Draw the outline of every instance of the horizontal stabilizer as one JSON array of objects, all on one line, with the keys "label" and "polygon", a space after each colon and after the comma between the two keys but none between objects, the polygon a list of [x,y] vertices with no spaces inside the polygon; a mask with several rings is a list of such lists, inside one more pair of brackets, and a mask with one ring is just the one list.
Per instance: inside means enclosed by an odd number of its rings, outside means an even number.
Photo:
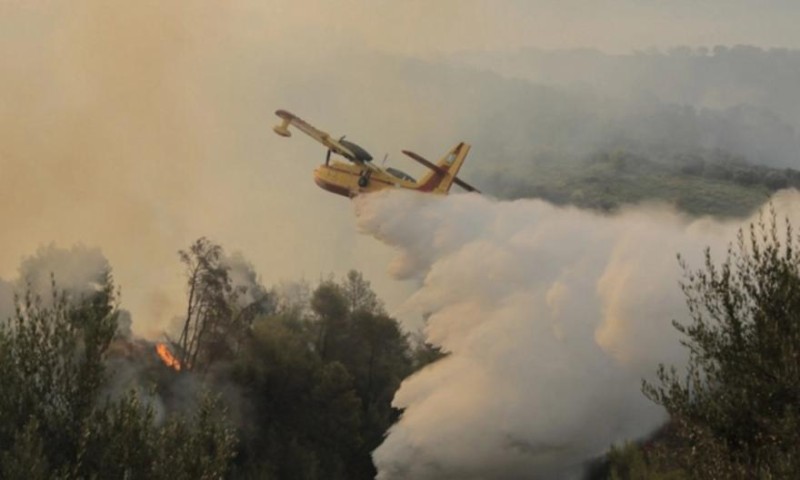
[{"label": "horizontal stabilizer", "polygon": [[[447,176],[449,173],[448,169],[442,167],[426,159],[420,155],[408,150],[402,150],[403,153],[419,163],[425,166],[441,176]],[[452,181],[456,184],[470,192],[482,193],[479,190],[457,177],[452,177]]]},{"label": "horizontal stabilizer", "polygon": [[456,176],[454,179],[454,183],[455,183],[466,190],[470,192],[483,193],[479,191],[479,190],[465,182]]},{"label": "horizontal stabilizer", "polygon": [[447,170],[433,163],[421,156],[413,152],[406,150],[402,150],[402,154],[403,153],[418,162],[430,169],[438,173],[443,175],[447,174]]}]

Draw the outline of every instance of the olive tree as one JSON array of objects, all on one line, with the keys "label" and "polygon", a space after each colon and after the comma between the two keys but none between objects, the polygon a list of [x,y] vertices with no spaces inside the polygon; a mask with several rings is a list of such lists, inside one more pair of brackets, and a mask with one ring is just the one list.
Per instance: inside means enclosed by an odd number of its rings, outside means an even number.
[{"label": "olive tree", "polygon": [[688,323],[673,322],[689,352],[688,368],[682,375],[673,367],[659,366],[657,385],[644,382],[643,391],[652,401],[665,407],[671,418],[670,435],[674,437],[674,442],[661,442],[671,463],[677,463],[695,478],[790,478],[800,470],[800,257],[797,250],[798,240],[787,220],[784,228],[779,228],[775,213],[739,231],[737,242],[729,247],[726,259],[718,266],[707,248],[703,268],[693,271],[682,261],[685,277],[681,285],[686,297],[690,318]]}]

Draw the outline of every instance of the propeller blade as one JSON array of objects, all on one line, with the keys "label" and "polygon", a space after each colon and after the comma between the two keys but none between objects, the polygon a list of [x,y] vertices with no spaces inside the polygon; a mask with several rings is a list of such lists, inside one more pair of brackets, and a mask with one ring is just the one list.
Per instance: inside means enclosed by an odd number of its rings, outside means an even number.
[{"label": "propeller blade", "polygon": [[330,148],[327,151],[325,159],[325,165],[328,165],[329,163],[332,151]]}]

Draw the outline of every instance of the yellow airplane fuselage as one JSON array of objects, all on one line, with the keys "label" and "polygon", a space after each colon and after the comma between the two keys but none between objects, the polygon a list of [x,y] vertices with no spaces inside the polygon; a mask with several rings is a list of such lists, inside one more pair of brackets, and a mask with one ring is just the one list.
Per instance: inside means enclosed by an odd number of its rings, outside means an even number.
[{"label": "yellow airplane fuselage", "polygon": [[[404,153],[430,170],[418,181],[401,171],[392,167],[383,168],[373,165],[371,155],[353,142],[345,141],[343,137],[336,141],[326,132],[319,130],[288,111],[278,109],[275,114],[283,121],[272,129],[279,135],[285,137],[292,136],[288,127],[292,126],[324,145],[328,150],[325,163],[314,170],[314,179],[318,186],[330,192],[351,198],[361,193],[373,192],[389,188],[403,188],[438,194],[447,194],[454,183],[469,191],[477,191],[475,188],[458,178],[457,174],[470,148],[468,144],[460,142],[435,164],[411,151],[403,150]],[[350,163],[331,160],[332,153],[347,159]]]},{"label": "yellow airplane fuselage", "polygon": [[332,161],[328,164],[319,165],[314,171],[314,182],[324,190],[351,198],[361,193],[375,192],[387,188],[400,188],[417,189],[417,183],[395,177],[381,170],[372,170],[356,164]]}]

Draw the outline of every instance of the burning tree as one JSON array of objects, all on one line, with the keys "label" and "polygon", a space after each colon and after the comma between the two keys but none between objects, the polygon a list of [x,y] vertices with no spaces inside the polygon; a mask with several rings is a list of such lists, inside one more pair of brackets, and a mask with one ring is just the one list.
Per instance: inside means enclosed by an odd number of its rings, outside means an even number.
[{"label": "burning tree", "polygon": [[[184,264],[187,280],[188,295],[187,308],[180,336],[176,344],[179,364],[185,369],[201,371],[217,360],[231,357],[237,353],[255,317],[270,310],[272,306],[270,295],[258,282],[251,266],[238,257],[226,257],[221,246],[203,237],[194,242],[187,251],[179,251],[180,260]],[[238,283],[233,280],[234,265],[243,278]]]}]

